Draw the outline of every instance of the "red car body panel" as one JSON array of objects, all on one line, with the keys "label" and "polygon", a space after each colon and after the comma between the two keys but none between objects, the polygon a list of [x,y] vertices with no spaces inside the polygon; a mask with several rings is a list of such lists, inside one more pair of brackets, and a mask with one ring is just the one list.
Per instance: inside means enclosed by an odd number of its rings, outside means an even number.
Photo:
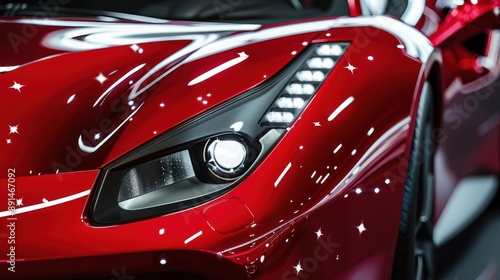
[{"label": "red car body panel", "polygon": [[[284,25],[249,27],[218,38],[229,44],[232,37],[241,38],[242,44],[211,52],[200,45],[167,64],[144,81],[138,89],[133,87],[157,65],[192,44],[196,39],[161,40],[81,51],[55,49],[46,38],[96,22],[70,19],[67,25],[29,25],[37,34],[15,49],[8,41],[1,42],[5,66],[22,66],[0,75],[1,101],[0,129],[18,127],[18,132],[6,134],[11,143],[0,145],[0,168],[15,176],[15,199],[22,199],[14,217],[8,210],[8,188],[2,186],[0,194],[6,201],[0,205],[1,224],[15,222],[15,230],[2,226],[0,233],[0,275],[2,279],[107,278],[134,275],[150,276],[195,273],[214,279],[389,279],[391,275],[399,224],[408,157],[419,94],[424,82],[436,66],[440,71],[442,127],[447,140],[440,142],[436,158],[437,176],[436,221],[458,181],[466,175],[482,170],[500,173],[498,154],[498,126],[477,137],[462,138],[497,113],[500,96],[493,96],[485,114],[470,114],[456,130],[455,105],[470,102],[453,81],[465,74],[473,83],[478,79],[465,68],[456,68],[464,58],[456,54],[460,48],[445,42],[451,38],[442,31],[430,38],[435,47],[444,46],[424,61],[408,54],[400,38],[376,27],[341,27],[259,39]],[[156,138],[270,80],[313,43],[351,42],[349,47],[307,107],[276,145],[237,187],[216,199],[180,212],[113,226],[95,226],[89,217],[101,169]],[[212,68],[240,57],[245,57],[244,61],[197,84],[189,84]],[[19,19],[3,19],[2,32],[20,34],[27,25],[15,21]],[[485,17],[490,17],[498,2],[484,2],[477,6]],[[355,101],[330,122],[328,117],[350,97]],[[161,26],[200,27],[193,23],[167,22]],[[12,181],[7,173],[1,173],[0,185],[6,186]],[[351,13],[360,12],[359,2],[349,1]],[[15,273],[10,272],[13,251],[15,255]],[[289,25],[294,28],[309,21]],[[82,146],[96,151],[84,152]],[[478,82],[476,89],[486,88]],[[488,76],[498,78],[498,72]],[[24,87],[12,88],[17,83]]]}]

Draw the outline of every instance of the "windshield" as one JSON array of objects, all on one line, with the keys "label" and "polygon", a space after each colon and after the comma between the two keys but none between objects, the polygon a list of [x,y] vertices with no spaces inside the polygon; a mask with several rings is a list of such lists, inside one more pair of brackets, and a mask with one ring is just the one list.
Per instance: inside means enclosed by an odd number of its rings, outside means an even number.
[{"label": "windshield", "polygon": [[343,16],[349,14],[347,0],[145,0],[141,1],[131,0],[46,0],[6,1],[0,0],[0,9],[4,16],[36,16],[53,17],[86,16],[92,17],[105,15],[119,17],[116,13],[123,13],[172,20],[208,21],[255,23],[269,23],[332,16]]}]

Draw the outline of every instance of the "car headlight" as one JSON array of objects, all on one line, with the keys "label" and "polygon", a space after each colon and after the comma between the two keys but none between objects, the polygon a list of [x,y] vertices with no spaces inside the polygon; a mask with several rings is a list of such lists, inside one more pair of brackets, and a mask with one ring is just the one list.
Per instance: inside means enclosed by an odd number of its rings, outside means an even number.
[{"label": "car headlight", "polygon": [[347,48],[350,43],[326,43],[312,45],[299,56],[284,70],[264,84],[164,134],[105,168],[99,177],[97,189],[93,198],[89,217],[95,225],[107,225],[123,223],[175,212],[201,204],[220,196],[234,188],[261,160],[282,136],[307,105]]}]

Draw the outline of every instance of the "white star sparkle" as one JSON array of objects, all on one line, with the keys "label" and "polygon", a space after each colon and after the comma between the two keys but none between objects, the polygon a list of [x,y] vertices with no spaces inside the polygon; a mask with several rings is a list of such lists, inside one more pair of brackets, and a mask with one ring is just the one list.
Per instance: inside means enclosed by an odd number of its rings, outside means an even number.
[{"label": "white star sparkle", "polygon": [[358,69],[358,68],[353,66],[349,63],[350,64],[345,67],[344,68],[352,72],[350,73],[353,74],[354,74],[354,70]]},{"label": "white star sparkle", "polygon": [[321,227],[319,230],[314,233],[317,235],[317,239],[319,239],[322,235],[323,237],[323,234],[321,230]]},{"label": "white star sparkle", "polygon": [[18,126],[20,125],[12,126],[9,125],[10,132],[9,133],[9,134],[13,134],[15,133],[19,134],[18,130]]},{"label": "white star sparkle", "polygon": [[95,78],[100,84],[103,84],[108,78],[106,77],[101,73]]},{"label": "white star sparkle", "polygon": [[10,88],[17,90],[20,94],[21,91],[21,88],[25,86],[21,84],[20,84],[15,81],[14,82],[14,83]]},{"label": "white star sparkle", "polygon": [[354,70],[358,69],[349,63],[348,66],[344,67],[347,69],[353,74]]},{"label": "white star sparkle", "polygon": [[367,230],[363,222],[358,226],[356,228],[358,229],[360,236],[363,232],[367,231]]},{"label": "white star sparkle", "polygon": [[12,144],[12,143],[11,139],[6,139],[6,143],[8,144]]},{"label": "white star sparkle", "polygon": [[297,273],[297,277],[299,273],[303,270],[301,266],[300,261],[299,262],[297,265],[298,266],[293,266],[293,267],[296,271]]},{"label": "white star sparkle", "polygon": [[314,122],[314,126],[317,127],[321,127],[321,123],[319,122]]},{"label": "white star sparkle", "polygon": [[23,202],[23,198],[19,199],[16,199],[16,207],[23,206],[24,206]]}]

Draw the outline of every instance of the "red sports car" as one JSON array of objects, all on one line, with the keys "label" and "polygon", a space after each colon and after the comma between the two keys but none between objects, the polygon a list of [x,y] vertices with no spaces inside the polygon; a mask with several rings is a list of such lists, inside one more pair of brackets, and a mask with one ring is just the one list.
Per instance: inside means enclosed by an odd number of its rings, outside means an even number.
[{"label": "red sports car", "polygon": [[138,1],[28,0],[20,2],[1,1],[0,34],[0,133],[0,279],[167,279],[254,280],[407,279],[430,279],[435,276],[434,253],[477,217],[496,193],[500,169],[500,0],[427,1],[419,0],[156,0]]}]

